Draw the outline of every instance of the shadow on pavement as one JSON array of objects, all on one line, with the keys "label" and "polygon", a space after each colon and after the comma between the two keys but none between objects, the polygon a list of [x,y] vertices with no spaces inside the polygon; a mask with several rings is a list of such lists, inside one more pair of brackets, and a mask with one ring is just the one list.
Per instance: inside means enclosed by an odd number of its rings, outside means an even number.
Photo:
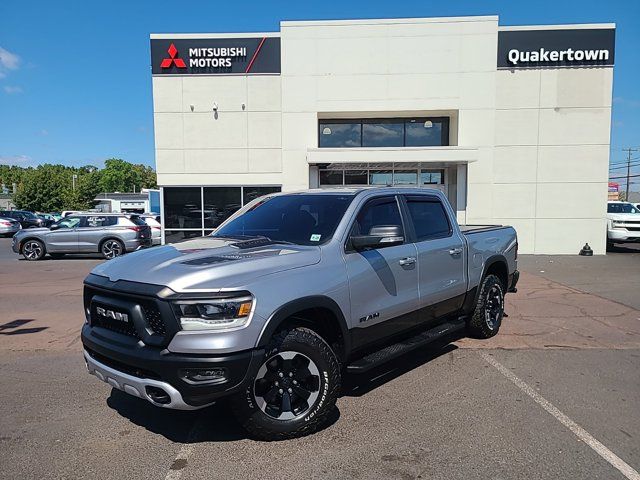
[{"label": "shadow on pavement", "polygon": [[[35,321],[35,319],[17,319],[0,325],[0,335],[19,335],[33,333],[37,333],[47,329],[49,327],[44,327],[22,328],[16,330],[12,330],[29,323]],[[6,330],[10,330],[12,331],[4,331]]]},{"label": "shadow on pavement", "polygon": [[607,245],[607,252],[614,253],[640,253],[640,244],[615,244],[611,245]]},{"label": "shadow on pavement", "polygon": [[341,396],[360,397],[389,382],[415,369],[420,367],[433,360],[457,349],[451,342],[459,339],[460,337],[451,338],[451,337],[405,354],[365,373],[359,374],[353,374],[345,373],[343,377],[343,382]]},{"label": "shadow on pavement", "polygon": [[[247,433],[240,425],[231,411],[227,401],[222,401],[204,409],[193,411],[184,411],[172,410],[156,407],[144,400],[134,397],[116,389],[112,389],[111,394],[107,400],[107,405],[135,424],[144,428],[153,433],[161,435],[173,442],[184,443],[219,442],[235,441],[250,438]],[[341,417],[337,406],[331,413],[328,420],[320,430],[324,430],[334,424]]]}]

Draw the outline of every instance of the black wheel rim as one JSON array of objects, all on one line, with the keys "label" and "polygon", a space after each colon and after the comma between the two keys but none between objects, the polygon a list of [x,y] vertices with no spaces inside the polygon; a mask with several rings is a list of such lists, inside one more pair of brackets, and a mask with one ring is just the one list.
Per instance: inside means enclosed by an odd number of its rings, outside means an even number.
[{"label": "black wheel rim", "polygon": [[259,369],[254,384],[254,397],[259,408],[269,417],[279,420],[289,420],[300,417],[310,410],[317,400],[320,390],[320,377],[319,370],[315,363],[307,356],[298,352],[284,351],[276,354],[266,360]]},{"label": "black wheel rim", "polygon": [[493,330],[499,326],[503,309],[503,297],[501,288],[497,285],[493,285],[487,295],[487,300],[485,304],[485,319],[488,327]]}]

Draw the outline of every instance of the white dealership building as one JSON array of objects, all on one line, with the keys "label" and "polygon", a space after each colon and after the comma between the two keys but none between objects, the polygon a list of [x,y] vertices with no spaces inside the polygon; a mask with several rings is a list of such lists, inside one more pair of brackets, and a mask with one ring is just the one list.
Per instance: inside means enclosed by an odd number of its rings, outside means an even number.
[{"label": "white dealership building", "polygon": [[512,224],[518,231],[521,253],[576,254],[587,241],[597,254],[605,253],[607,184],[609,159],[615,28],[612,24],[533,26],[501,26],[498,16],[471,17],[319,21],[282,21],[279,32],[236,34],[151,34],[151,48],[156,160],[167,243],[209,232],[242,204],[263,193],[338,186],[407,185],[438,188],[445,192],[463,224]]}]

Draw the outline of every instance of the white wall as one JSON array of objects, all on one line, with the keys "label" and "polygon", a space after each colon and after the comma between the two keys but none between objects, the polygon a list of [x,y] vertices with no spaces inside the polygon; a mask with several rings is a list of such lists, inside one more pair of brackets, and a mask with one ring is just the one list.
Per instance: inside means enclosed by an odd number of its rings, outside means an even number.
[{"label": "white wall", "polygon": [[[521,253],[554,254],[576,254],[587,241],[599,255],[606,252],[606,211],[613,68],[567,68],[567,69],[503,70],[497,72],[496,121],[494,158],[489,188],[470,188],[470,203],[481,206],[468,221],[492,220],[513,225],[519,230]],[[480,212],[491,212],[485,218]]]},{"label": "white wall", "polygon": [[444,110],[459,113],[458,130],[451,135],[459,146],[481,146],[493,144],[493,121],[498,17],[492,16],[437,19],[362,20],[333,22],[281,22],[282,56],[282,112],[283,190],[308,188],[307,149],[317,147],[317,123],[319,115],[325,118],[332,115],[362,117],[364,112],[372,116],[409,116]]},{"label": "white wall", "polygon": [[[279,75],[255,75],[251,76],[212,75],[208,76],[153,76],[153,87],[156,157],[159,184],[164,186],[177,185],[241,185],[262,184],[277,185],[281,184],[282,161],[281,138],[281,84]],[[218,104],[217,116],[213,109],[214,101]]]}]

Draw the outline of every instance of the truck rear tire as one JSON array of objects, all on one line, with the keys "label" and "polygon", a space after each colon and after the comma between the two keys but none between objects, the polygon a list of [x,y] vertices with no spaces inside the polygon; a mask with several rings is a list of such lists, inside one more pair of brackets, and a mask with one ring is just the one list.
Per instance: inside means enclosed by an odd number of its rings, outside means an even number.
[{"label": "truck rear tire", "polygon": [[504,314],[504,286],[497,276],[490,274],[485,277],[481,283],[477,303],[474,311],[468,325],[469,335],[474,338],[484,339],[492,337],[498,333]]},{"label": "truck rear tire", "polygon": [[281,332],[272,339],[266,351],[263,363],[245,390],[235,395],[231,400],[232,409],[242,426],[254,437],[264,440],[281,440],[303,436],[314,432],[325,423],[335,404],[340,390],[341,377],[339,363],[335,354],[327,343],[313,331],[305,328],[297,328]]}]

